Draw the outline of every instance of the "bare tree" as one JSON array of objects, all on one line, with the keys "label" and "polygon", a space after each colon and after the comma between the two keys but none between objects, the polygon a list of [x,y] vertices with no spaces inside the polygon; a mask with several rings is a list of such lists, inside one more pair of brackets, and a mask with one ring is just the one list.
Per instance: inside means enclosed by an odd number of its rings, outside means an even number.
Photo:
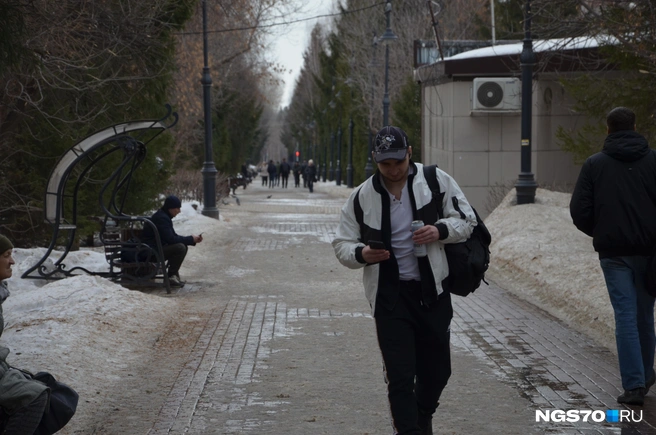
[{"label": "bare tree", "polygon": [[[371,113],[369,117],[370,127],[376,130],[382,123],[382,99],[384,91],[385,57],[385,48],[379,39],[386,30],[385,8],[381,5],[377,5],[377,9],[372,9],[370,3],[363,0],[348,0],[336,25],[336,33],[343,47],[348,66],[348,77],[339,77],[344,81],[348,80],[349,84],[357,89],[360,96],[360,107]],[[392,1],[391,22],[390,27],[398,39],[389,45],[389,73],[388,88],[391,98],[398,94],[400,88],[412,74],[413,64],[413,41],[417,39],[425,39],[430,37],[432,32],[429,12],[425,2],[407,1]],[[373,85],[375,98],[372,107],[371,94]],[[390,119],[394,119],[392,110]]]},{"label": "bare tree", "polygon": [[[208,42],[208,54],[212,80],[212,106],[218,110],[229,110],[224,104],[224,90],[238,90],[246,95],[255,96],[264,103],[277,104],[269,100],[278,96],[275,90],[278,80],[276,74],[280,67],[265,60],[266,38],[274,25],[284,21],[285,17],[292,12],[294,6],[292,0],[222,0],[207,2]],[[184,31],[178,34],[177,67],[175,78],[176,85],[174,101],[181,116],[181,128],[175,130],[179,150],[196,143],[202,142],[203,130],[201,122],[203,118],[202,88],[199,82],[203,68],[202,2],[198,2],[195,12]]]},{"label": "bare tree", "polygon": [[70,134],[58,126],[62,124],[86,124],[105,114],[110,107],[125,107],[133,103],[134,96],[145,90],[151,81],[167,76],[172,66],[162,54],[171,48],[171,40],[166,36],[180,24],[171,13],[180,11],[172,8],[167,0],[156,0],[149,2],[130,0],[118,3],[85,1],[72,3],[41,0],[17,1],[27,31],[22,46],[21,62],[0,76],[0,86],[4,91],[0,97],[0,138],[9,132],[19,116],[39,116],[50,123],[51,128],[62,134]]}]

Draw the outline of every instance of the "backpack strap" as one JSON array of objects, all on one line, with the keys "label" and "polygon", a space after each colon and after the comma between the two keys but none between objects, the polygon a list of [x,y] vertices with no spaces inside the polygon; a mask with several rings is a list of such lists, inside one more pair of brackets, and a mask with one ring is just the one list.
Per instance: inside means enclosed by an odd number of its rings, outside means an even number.
[{"label": "backpack strap", "polygon": [[353,205],[354,209],[354,214],[357,222],[360,228],[360,234],[364,234],[364,226],[363,211],[362,207],[360,203],[359,194],[362,187],[360,187],[354,197]]},{"label": "backpack strap", "polygon": [[452,197],[452,203],[454,208],[459,214],[461,219],[464,220],[466,219],[466,216],[462,211],[459,206],[459,204],[457,199],[454,195],[454,197]]},{"label": "backpack strap", "polygon": [[436,172],[437,165],[425,166],[427,165],[423,166],[424,176],[426,180],[428,185],[432,192],[433,199],[436,203],[437,207],[438,217],[440,219],[444,217],[442,202],[442,195],[437,177]]}]

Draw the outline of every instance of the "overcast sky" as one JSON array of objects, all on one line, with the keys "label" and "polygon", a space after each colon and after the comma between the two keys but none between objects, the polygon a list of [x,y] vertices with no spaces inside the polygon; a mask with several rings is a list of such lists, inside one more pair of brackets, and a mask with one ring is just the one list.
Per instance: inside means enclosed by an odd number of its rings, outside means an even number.
[{"label": "overcast sky", "polygon": [[[284,92],[280,106],[284,107],[288,105],[292,96],[295,80],[302,65],[303,60],[302,55],[308,45],[311,31],[318,19],[312,19],[281,27],[272,40],[272,51],[270,60],[279,63],[285,67],[287,71],[283,78],[285,82]],[[289,16],[286,20],[293,21],[328,14],[334,11],[335,0],[299,0],[298,3],[303,5],[300,12]],[[319,18],[322,20],[328,20],[331,18]]]}]

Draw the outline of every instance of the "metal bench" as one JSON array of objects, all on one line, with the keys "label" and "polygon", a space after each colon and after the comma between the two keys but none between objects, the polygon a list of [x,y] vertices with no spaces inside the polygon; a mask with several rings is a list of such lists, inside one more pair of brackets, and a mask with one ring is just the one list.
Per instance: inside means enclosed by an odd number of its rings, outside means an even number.
[{"label": "metal bench", "polygon": [[[146,146],[153,143],[154,139],[177,123],[178,116],[167,103],[167,115],[158,120],[132,121],[114,125],[89,135],[70,148],[62,155],[50,174],[48,181],[43,209],[45,221],[51,225],[53,230],[50,244],[42,258],[23,273],[22,278],[45,279],[60,279],[83,273],[105,277],[123,284],[156,284],[161,278],[161,283],[170,294],[170,287],[158,232],[156,248],[147,247],[131,235],[121,237],[121,230],[133,232],[153,223],[147,218],[128,215],[123,208],[130,190],[133,175],[146,157]],[[101,220],[101,239],[105,247],[105,256],[110,266],[110,271],[91,271],[79,266],[66,264],[65,260],[78,238],[78,203],[81,186],[88,181],[88,175],[95,165],[110,156],[117,156],[117,165],[110,175],[98,181],[101,186],[98,192],[99,206],[103,216]],[[56,246],[63,246],[63,250],[55,250]],[[52,266],[46,265],[46,261],[52,261]],[[127,261],[131,255],[134,261]]]},{"label": "metal bench", "polygon": [[[166,288],[167,294],[171,292],[168,276],[165,272],[166,265],[158,232],[150,219],[143,217],[120,217],[115,220],[110,218],[106,219],[100,234],[100,240],[104,247],[105,257],[110,267],[107,277],[112,280],[127,286],[162,285]],[[155,248],[141,242],[141,235],[144,225],[152,225],[156,237],[157,247]]]}]

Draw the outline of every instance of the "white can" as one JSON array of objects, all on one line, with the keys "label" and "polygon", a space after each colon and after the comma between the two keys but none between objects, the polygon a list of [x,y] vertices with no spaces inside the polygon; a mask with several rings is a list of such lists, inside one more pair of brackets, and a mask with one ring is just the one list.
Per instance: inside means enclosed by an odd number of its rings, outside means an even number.
[{"label": "white can", "polygon": [[[420,244],[414,244],[414,255],[417,257],[423,257],[427,255],[427,252],[426,245]],[[411,229],[412,233],[413,233],[420,228],[424,226],[424,225],[423,221],[419,220],[414,220],[411,225]]]}]

